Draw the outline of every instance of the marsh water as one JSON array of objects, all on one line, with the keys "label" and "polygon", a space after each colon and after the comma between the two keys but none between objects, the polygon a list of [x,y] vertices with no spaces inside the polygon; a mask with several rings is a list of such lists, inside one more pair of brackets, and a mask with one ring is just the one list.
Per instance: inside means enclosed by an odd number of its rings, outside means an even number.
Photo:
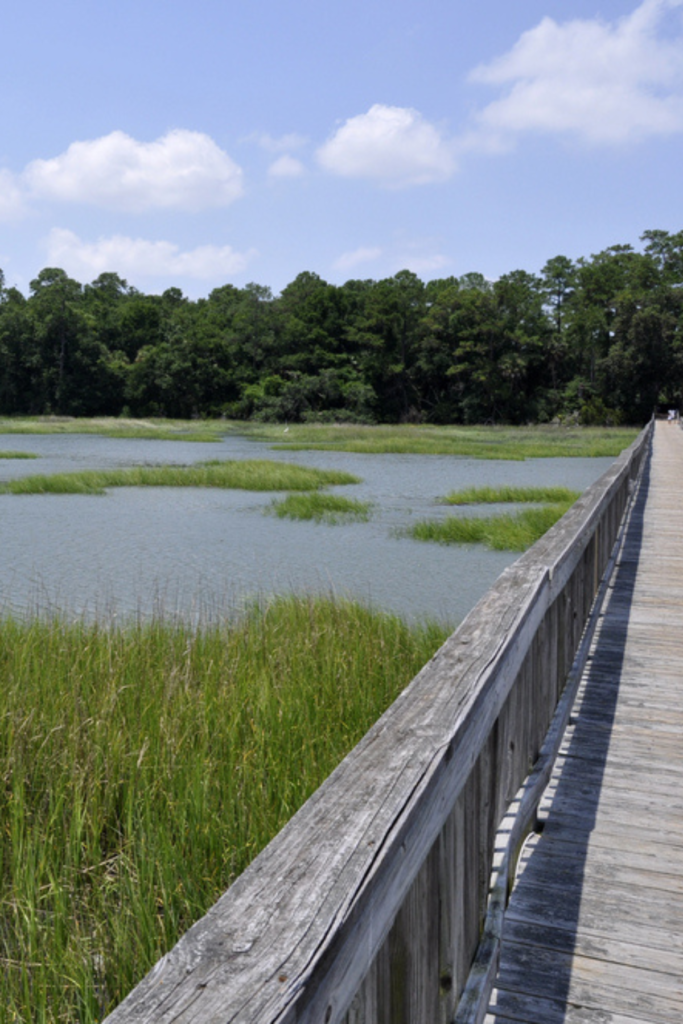
[{"label": "marsh water", "polygon": [[370,520],[334,526],[280,519],[266,513],[274,494],[189,488],[115,488],[100,496],[62,495],[0,496],[0,613],[62,612],[70,616],[126,617],[165,614],[192,620],[214,619],[240,609],[251,600],[294,591],[350,596],[413,621],[431,617],[451,625],[459,622],[516,555],[475,546],[439,546],[402,537],[401,530],[418,520],[459,513],[438,503],[439,496],[469,485],[565,485],[581,491],[605,471],[611,459],[546,458],[517,462],[428,455],[363,455],[339,452],[289,452],[233,435],[218,443],[117,439],[86,435],[4,435],[0,448],[35,453],[37,460],[0,460],[0,481],[25,475],[149,464],[186,464],[212,459],[266,458],[347,471],[363,479],[359,485],[332,488],[339,493],[374,503]]}]

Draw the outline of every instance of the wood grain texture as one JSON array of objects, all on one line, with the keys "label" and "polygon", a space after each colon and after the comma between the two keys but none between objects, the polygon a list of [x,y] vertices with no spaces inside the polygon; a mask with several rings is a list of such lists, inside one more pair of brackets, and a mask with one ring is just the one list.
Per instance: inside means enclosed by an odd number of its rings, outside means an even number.
[{"label": "wood grain texture", "polygon": [[510,567],[394,704],[290,822],[215,905],[180,941],[107,1019],[108,1024],[178,1024],[300,1022],[366,1024],[411,1024],[450,1019],[476,949],[485,908],[497,829],[507,807],[537,757],[554,712],[647,445],[645,432],[542,540]]},{"label": "wood grain texture", "polygon": [[507,915],[497,985],[491,999],[486,1024],[513,1020],[533,1024],[679,1023],[683,1018],[683,625],[683,434],[675,427],[657,423],[649,479],[632,518],[615,577],[603,606],[601,620],[553,778],[540,808],[544,831],[527,843]]}]

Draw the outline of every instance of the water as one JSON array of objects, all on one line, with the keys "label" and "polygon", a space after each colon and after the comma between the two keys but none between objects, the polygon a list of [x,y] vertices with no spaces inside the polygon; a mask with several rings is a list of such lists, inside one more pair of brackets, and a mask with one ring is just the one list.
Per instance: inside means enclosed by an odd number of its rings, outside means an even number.
[{"label": "water", "polygon": [[226,615],[254,599],[296,591],[350,596],[415,621],[431,616],[454,626],[517,556],[473,546],[443,547],[400,537],[398,531],[419,519],[457,513],[437,504],[437,499],[452,490],[472,485],[565,485],[582,491],[606,469],[611,459],[542,459],[523,462],[481,461],[450,456],[373,455],[333,452],[275,452],[264,444],[232,436],[219,443],[116,439],[87,435],[3,436],[0,448],[37,453],[37,460],[0,460],[0,480],[26,475],[145,464],[183,464],[210,459],[269,458],[323,468],[343,469],[363,478],[360,485],[333,488],[340,493],[374,503],[371,521],[334,526],[284,520],[263,513],[275,495],[240,491],[161,488],[116,488],[101,496],[62,495],[0,496],[1,559],[0,568],[0,611],[59,611],[78,616],[177,615],[194,621]]}]

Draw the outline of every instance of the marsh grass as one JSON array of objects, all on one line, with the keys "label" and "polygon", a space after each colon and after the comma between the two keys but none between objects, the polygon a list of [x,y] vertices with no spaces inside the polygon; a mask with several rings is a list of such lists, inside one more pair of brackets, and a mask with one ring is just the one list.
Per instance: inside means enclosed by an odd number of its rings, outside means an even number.
[{"label": "marsh grass", "polygon": [[0,486],[0,491],[16,494],[102,494],[110,487],[205,487],[259,491],[303,491],[314,490],[324,486],[358,483],[360,479],[345,472],[325,470],[266,460],[236,460],[232,461],[214,461],[188,466],[145,466],[122,469],[87,471],[66,474],[32,475],[6,482]]},{"label": "marsh grass", "polygon": [[450,516],[442,520],[422,521],[410,528],[409,533],[414,539],[445,544],[467,544],[480,543],[494,550],[524,551],[539,539],[570,508],[571,502],[545,505],[538,508],[525,509],[515,514],[483,517],[462,517]]},{"label": "marsh grass", "polygon": [[571,504],[578,498],[580,492],[564,487],[529,487],[507,486],[495,487],[486,486],[466,488],[452,493],[439,500],[442,504],[457,505],[511,503],[532,503]]},{"label": "marsh grass", "polygon": [[638,434],[636,428],[606,428],[539,426],[527,427],[391,425],[371,426],[294,424],[288,427],[286,437],[279,425],[232,424],[242,434],[287,450],[338,450],[362,453],[394,453],[447,454],[482,459],[520,460],[543,457],[614,457],[632,442]]},{"label": "marsh grass", "polygon": [[0,434],[94,434],[112,437],[211,442],[219,441],[226,433],[235,431],[224,420],[196,420],[140,419],[117,417],[105,417],[85,418],[50,416],[33,417],[0,417]]},{"label": "marsh grass", "polygon": [[268,511],[281,518],[321,522],[333,525],[349,521],[367,521],[370,514],[371,503],[347,498],[333,494],[310,493],[312,494],[292,494],[282,499],[275,499],[269,507]]},{"label": "marsh grass", "polygon": [[0,943],[0,1021],[93,1023],[113,1008],[190,924],[201,916],[355,744],[446,637],[437,626],[410,628],[397,618],[344,602],[292,598],[254,609],[240,621],[196,631],[160,621],[123,627],[54,621],[0,621]]},{"label": "marsh grass", "polygon": [[522,460],[528,458],[560,456],[592,457],[617,455],[638,435],[636,428],[608,428],[546,425],[525,427],[404,425],[294,424],[257,424],[243,421],[143,419],[118,417],[80,418],[46,416],[42,417],[0,417],[0,434],[17,434],[83,433],[125,438],[152,438],[164,440],[217,441],[227,434],[241,435],[291,450],[338,450],[362,453],[393,453],[448,454],[477,458]]},{"label": "marsh grass", "polygon": [[407,532],[415,539],[446,544],[464,544],[481,543],[494,550],[523,551],[537,541],[568,509],[581,493],[564,487],[522,487],[505,485],[498,487],[487,486],[466,488],[452,493],[439,500],[443,504],[456,505],[518,503],[539,503],[541,507],[523,510],[514,514],[474,517],[451,516],[441,520],[420,521]]},{"label": "marsh grass", "polygon": [[38,457],[36,454],[32,453],[8,450],[0,451],[0,459],[34,459]]}]

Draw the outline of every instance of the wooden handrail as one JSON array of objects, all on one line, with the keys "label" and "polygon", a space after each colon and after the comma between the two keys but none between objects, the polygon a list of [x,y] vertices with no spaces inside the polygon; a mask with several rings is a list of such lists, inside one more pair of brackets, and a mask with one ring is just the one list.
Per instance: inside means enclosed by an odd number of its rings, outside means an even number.
[{"label": "wooden handrail", "polygon": [[497,827],[539,754],[567,678],[634,483],[644,463],[652,431],[652,423],[546,535],[510,567],[371,730],[206,915],[192,927],[108,1018],[105,1024],[238,1024],[288,1024],[292,1022],[367,1024],[388,1020],[409,1024],[452,1020],[478,945],[485,915]]}]

